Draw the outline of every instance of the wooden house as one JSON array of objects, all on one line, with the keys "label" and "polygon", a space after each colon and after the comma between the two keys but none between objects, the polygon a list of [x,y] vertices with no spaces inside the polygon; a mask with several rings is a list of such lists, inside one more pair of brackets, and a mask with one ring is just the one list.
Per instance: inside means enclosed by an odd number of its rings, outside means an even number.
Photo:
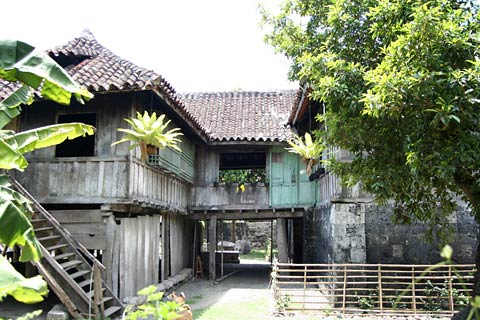
[{"label": "wooden house", "polygon": [[[287,261],[287,245],[302,253],[302,217],[306,209],[317,202],[317,185],[299,173],[301,164],[297,157],[284,149],[291,132],[286,120],[298,98],[297,91],[198,93],[180,95],[159,75],[120,58],[97,42],[90,33],[86,34],[48,52],[78,83],[96,95],[86,105],[72,104],[66,107],[40,99],[24,109],[16,124],[18,131],[45,125],[67,122],[82,122],[96,126],[96,135],[68,141],[58,146],[35,151],[28,155],[29,166],[25,172],[15,175],[18,181],[69,233],[73,238],[98,258],[106,268],[103,274],[106,284],[119,299],[134,295],[143,287],[176,276],[185,268],[193,268],[195,255],[200,252],[200,220],[208,221],[209,259],[209,273],[212,280],[216,278],[216,222],[220,220],[276,220],[280,260]],[[123,136],[117,129],[129,127],[124,120],[144,111],[165,114],[184,135],[180,144],[181,153],[169,148],[159,151],[145,162],[141,161],[139,150],[130,150],[127,143],[111,146]],[[248,181],[239,192],[239,183],[221,182],[221,172],[237,169],[261,170],[262,181]],[[69,256],[52,238],[57,237],[50,227],[40,224],[35,228],[48,254],[59,259]],[[77,282],[88,284],[88,275],[84,274]],[[59,264],[70,267],[79,259]],[[10,87],[6,85],[2,92],[7,94]],[[301,260],[301,253],[294,259]]]},{"label": "wooden house", "polygon": [[[192,254],[193,220],[187,215],[189,198],[195,177],[195,161],[196,145],[207,142],[207,136],[178,98],[172,87],[159,75],[120,58],[101,45],[89,33],[47,52],[80,84],[94,94],[94,98],[82,106],[74,102],[67,107],[43,100],[39,100],[29,107],[25,107],[17,123],[18,130],[25,130],[43,125],[67,122],[82,122],[96,126],[96,135],[68,141],[58,146],[35,151],[28,155],[29,167],[24,173],[18,174],[17,178],[35,199],[40,203],[69,231],[71,235],[99,258],[108,271],[103,274],[107,283],[118,297],[134,296],[139,289],[178,274],[181,270],[192,266]],[[153,163],[149,164],[141,161],[139,150],[130,151],[127,143],[110,146],[114,142],[121,139],[122,135],[117,129],[129,127],[124,119],[145,111],[165,114],[183,133],[180,153],[172,149],[161,150],[152,159]]]}]

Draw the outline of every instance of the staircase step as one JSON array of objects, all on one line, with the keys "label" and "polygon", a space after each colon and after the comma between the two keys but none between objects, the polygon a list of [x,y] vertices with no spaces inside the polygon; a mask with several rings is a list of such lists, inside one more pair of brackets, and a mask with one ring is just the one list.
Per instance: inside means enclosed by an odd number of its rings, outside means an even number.
[{"label": "staircase step", "polygon": [[88,285],[92,284],[93,287],[93,280],[91,279],[87,279],[83,281],[78,283],[81,288],[82,286],[82,288]]},{"label": "staircase step", "polygon": [[32,224],[35,223],[45,222],[49,220],[41,218],[34,218],[36,219],[31,219],[30,221]]},{"label": "staircase step", "polygon": [[53,227],[52,227],[48,226],[50,227],[46,227],[34,228],[35,233],[36,232],[39,232],[52,230],[55,228]]},{"label": "staircase step", "polygon": [[[93,298],[94,296],[94,290],[93,290],[87,293],[87,295],[88,297]],[[106,289],[107,288],[102,287],[102,291],[103,293]]]},{"label": "staircase step", "polygon": [[107,318],[111,316],[120,310],[121,310],[121,307],[117,306],[112,306],[110,307],[105,310],[105,315],[104,313],[105,318]]},{"label": "staircase step", "polygon": [[114,299],[112,298],[114,297],[105,297],[102,299],[102,303],[104,304]]},{"label": "staircase step", "polygon": [[73,260],[63,263],[60,264],[60,265],[65,271],[80,265],[84,262],[80,260]]},{"label": "staircase step", "polygon": [[91,272],[88,270],[80,270],[82,271],[78,271],[74,273],[70,274],[70,277],[73,279],[89,274]]},{"label": "staircase step", "polygon": [[57,255],[54,256],[54,259],[58,261],[59,260],[70,257],[75,255],[75,253],[71,252],[67,252],[65,253],[64,253]]},{"label": "staircase step", "polygon": [[61,239],[61,236],[59,235],[51,235],[53,236],[42,237],[36,238],[39,239],[37,240],[41,242],[43,241],[47,241],[57,239]]},{"label": "staircase step", "polygon": [[68,247],[69,245],[65,243],[60,243],[46,248],[47,250],[48,251],[53,251],[57,249]]}]

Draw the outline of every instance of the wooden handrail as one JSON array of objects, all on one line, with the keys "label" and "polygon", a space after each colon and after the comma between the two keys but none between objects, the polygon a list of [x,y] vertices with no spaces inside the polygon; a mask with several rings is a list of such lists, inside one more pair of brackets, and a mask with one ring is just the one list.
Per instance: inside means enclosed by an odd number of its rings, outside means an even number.
[{"label": "wooden handrail", "polygon": [[[42,205],[31,195],[28,192],[17,180],[10,176],[10,181],[15,188],[19,192],[30,201],[31,201],[35,209],[39,211],[57,230],[70,246],[75,250],[80,252],[79,257],[93,269],[94,262],[98,262],[100,270],[105,270],[105,266],[104,266],[79,242],[71,235],[69,231],[64,228]],[[86,258],[90,259],[90,263],[85,259]]]}]

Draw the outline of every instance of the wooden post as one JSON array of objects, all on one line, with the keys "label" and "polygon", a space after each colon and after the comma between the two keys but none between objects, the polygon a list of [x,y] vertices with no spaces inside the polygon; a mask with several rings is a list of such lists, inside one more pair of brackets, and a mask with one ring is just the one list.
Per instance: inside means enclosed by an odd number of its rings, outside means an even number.
[{"label": "wooden post", "polygon": [[449,297],[449,308],[453,315],[455,310],[453,309],[455,308],[454,303],[453,294],[452,275],[452,266],[450,265],[448,265],[448,273]]},{"label": "wooden post", "polygon": [[381,264],[378,264],[378,285],[379,295],[378,293],[379,301],[380,315],[383,315],[383,304],[382,279],[382,275]]},{"label": "wooden post", "polygon": [[231,223],[231,232],[232,242],[235,243],[236,241],[236,220],[232,220]]},{"label": "wooden post", "polygon": [[215,215],[213,215],[209,221],[209,278],[211,282],[215,281],[216,277],[215,261],[216,255],[216,229],[217,219]]},{"label": "wooden post", "polygon": [[223,219],[219,220],[221,221],[220,225],[221,225],[221,261],[221,277],[225,276],[224,275],[224,221]]},{"label": "wooden post", "polygon": [[284,218],[277,218],[277,243],[278,257],[278,261],[281,263],[287,263],[288,261],[288,247],[287,243],[286,224],[286,219]]},{"label": "wooden post", "polygon": [[192,261],[193,267],[192,267],[194,278],[197,278],[196,273],[196,251],[197,225],[197,221],[195,220],[193,220],[193,231],[194,231],[193,235],[193,239],[192,256]]},{"label": "wooden post", "polygon": [[416,305],[416,297],[415,280],[415,268],[416,267],[412,266],[412,278],[411,282],[412,290],[412,305],[414,312],[415,316],[417,314]]},{"label": "wooden post", "polygon": [[118,273],[119,272],[113,269],[114,261],[115,237],[116,229],[116,225],[115,220],[112,213],[108,213],[110,214],[106,218],[105,228],[106,242],[106,249],[103,255],[102,261],[107,271],[103,273],[104,279],[109,287],[113,288],[113,280],[112,278],[114,273]]},{"label": "wooden post", "polygon": [[169,243],[169,223],[168,214],[163,214],[162,217],[162,234],[161,232],[162,240],[162,264],[161,268],[162,274],[162,279],[160,280],[167,280],[169,276],[169,259],[170,250]]},{"label": "wooden post", "polygon": [[97,262],[95,261],[93,265],[93,269],[94,291],[94,301],[93,305],[95,314],[96,315],[96,319],[104,319],[105,315],[105,311],[103,301],[102,303],[103,298],[102,285],[102,277],[100,268],[98,266]]},{"label": "wooden post", "polygon": [[347,278],[347,265],[344,265],[343,280],[342,300],[342,314],[345,314],[346,304],[346,296]]}]

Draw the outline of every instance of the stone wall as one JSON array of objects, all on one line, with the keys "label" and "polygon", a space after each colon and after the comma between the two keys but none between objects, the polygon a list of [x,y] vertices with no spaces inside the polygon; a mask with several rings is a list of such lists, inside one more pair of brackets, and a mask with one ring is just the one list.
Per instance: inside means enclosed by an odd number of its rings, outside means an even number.
[{"label": "stone wall", "polygon": [[[372,203],[354,203],[343,202],[327,204],[306,211],[304,217],[304,262],[309,263],[397,263],[428,264],[440,261],[440,241],[434,241],[430,243],[425,239],[426,225],[421,223],[409,225],[402,225],[394,224],[391,219],[393,210],[391,206],[379,206]],[[454,250],[453,259],[459,263],[473,263],[478,231],[478,226],[465,207],[460,207],[458,211],[451,216],[450,220],[455,231],[451,245]]]},{"label": "stone wall", "polygon": [[[440,252],[442,245],[440,241],[434,239],[431,243],[425,240],[426,225],[422,223],[416,223],[409,225],[399,225],[392,222],[392,206],[378,206],[373,204],[365,207],[366,231],[367,257],[366,263],[403,263],[410,264],[435,263],[441,261]],[[473,263],[475,248],[477,241],[478,227],[473,218],[465,207],[461,206],[450,218],[453,229],[455,231],[451,245],[454,251],[453,259],[458,263]]]}]

